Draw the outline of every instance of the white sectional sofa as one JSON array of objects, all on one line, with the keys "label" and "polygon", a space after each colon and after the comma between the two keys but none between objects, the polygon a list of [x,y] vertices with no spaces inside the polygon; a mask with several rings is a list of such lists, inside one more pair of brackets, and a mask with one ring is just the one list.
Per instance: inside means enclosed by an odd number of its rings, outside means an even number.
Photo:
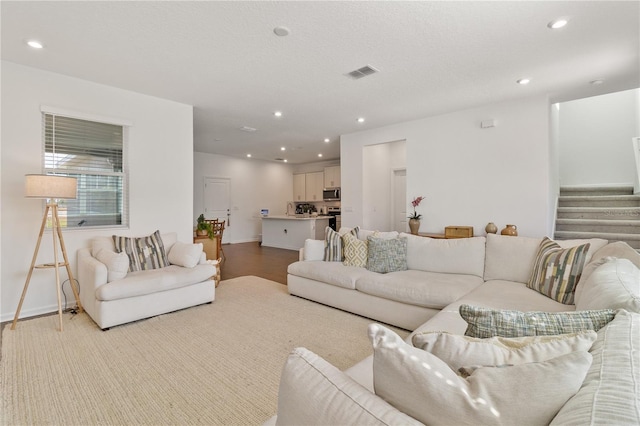
[{"label": "white sectional sofa", "polygon": [[92,240],[90,248],[82,248],[77,253],[80,296],[83,307],[101,329],[107,329],[114,326],[214,301],[215,297],[215,283],[211,278],[216,275],[216,267],[207,263],[206,256],[202,251],[202,244],[189,244],[177,242],[177,233],[165,233],[161,237],[170,265],[156,269],[127,272],[129,261],[125,253],[117,254],[113,239],[109,237],[97,237]]},{"label": "white sectional sofa", "polygon": [[[624,243],[607,244],[604,240],[557,241],[564,248],[590,242],[585,266],[575,293],[575,304],[562,304],[526,286],[542,239],[491,235],[467,239],[440,240],[400,234],[407,242],[407,270],[380,275],[362,268],[345,266],[338,262],[322,262],[324,241],[307,241],[299,261],[288,266],[289,293],[413,331],[406,342],[410,343],[416,334],[434,331],[463,335],[468,325],[459,312],[459,307],[464,304],[501,310],[559,312],[611,309],[617,312],[613,321],[597,332],[597,338],[590,350],[592,361],[581,387],[554,415],[552,424],[640,424],[640,261],[640,255]],[[374,393],[374,383],[378,366],[374,367],[374,357],[370,356],[343,373],[303,347],[290,354],[282,374],[279,397],[277,424],[423,424]],[[518,389],[507,389],[502,391],[514,395],[514,403],[521,404],[524,413],[529,405],[526,401],[517,401]],[[371,232],[361,231],[359,237],[365,239]],[[451,419],[442,424],[456,423]],[[428,397],[423,406],[429,407]]]}]

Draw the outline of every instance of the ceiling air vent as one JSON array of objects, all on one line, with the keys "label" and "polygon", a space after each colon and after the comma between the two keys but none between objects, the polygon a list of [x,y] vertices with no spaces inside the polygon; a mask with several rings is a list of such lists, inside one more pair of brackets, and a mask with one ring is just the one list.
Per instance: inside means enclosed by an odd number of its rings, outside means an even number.
[{"label": "ceiling air vent", "polygon": [[356,70],[350,72],[346,75],[353,79],[359,79],[373,74],[378,72],[380,71],[370,65],[366,65],[366,66],[360,68]]}]

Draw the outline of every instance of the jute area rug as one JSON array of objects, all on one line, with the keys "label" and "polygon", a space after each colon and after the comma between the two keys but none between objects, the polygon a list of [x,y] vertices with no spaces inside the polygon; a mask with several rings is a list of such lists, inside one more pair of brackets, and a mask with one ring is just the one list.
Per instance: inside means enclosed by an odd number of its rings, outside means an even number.
[{"label": "jute area rug", "polygon": [[[57,424],[62,425],[162,425],[166,424],[259,425],[276,413],[279,378],[288,353],[295,347],[303,346],[317,353],[340,369],[347,368],[372,353],[365,329],[371,320],[288,295],[286,286],[257,277],[249,276],[223,281],[217,289],[216,302],[101,331],[86,314],[64,316],[64,332],[57,331],[57,315],[19,322],[15,330],[10,330],[8,324],[3,331],[0,377],[2,399],[0,413],[3,425]],[[405,338],[408,332],[397,330]]]}]

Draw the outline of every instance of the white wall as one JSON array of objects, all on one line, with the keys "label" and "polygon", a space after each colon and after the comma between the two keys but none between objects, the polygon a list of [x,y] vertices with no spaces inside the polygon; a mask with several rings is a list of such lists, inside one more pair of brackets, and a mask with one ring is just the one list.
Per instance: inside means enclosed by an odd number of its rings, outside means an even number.
[{"label": "white wall", "polygon": [[560,184],[564,186],[605,184],[612,185],[633,185],[635,178],[635,168],[632,143],[632,137],[639,136],[638,131],[640,116],[638,101],[640,89],[625,91],[572,101],[560,104],[559,117]]},{"label": "white wall", "polygon": [[[2,61],[2,87],[1,230],[1,236],[0,317],[2,321],[13,318],[33,254],[43,213],[43,201],[23,198],[24,174],[42,172],[41,104],[84,113],[127,120],[133,123],[129,130],[128,154],[129,158],[130,228],[126,230],[95,230],[89,229],[64,231],[64,237],[72,269],[76,274],[76,253],[79,248],[88,246],[91,238],[98,235],[146,235],[158,229],[165,231],[177,231],[180,241],[190,241],[192,237],[193,197],[193,115],[191,106],[168,101]],[[21,318],[57,310],[54,275],[51,270],[35,270],[21,313]],[[40,249],[38,263],[53,261],[51,233],[47,232]],[[67,284],[65,290],[70,301],[74,298]],[[64,272],[61,279],[68,278]]]},{"label": "white wall", "polygon": [[214,154],[196,153],[194,160],[193,190],[194,208],[192,220],[194,226],[198,215],[204,211],[204,177],[230,178],[230,184],[231,226],[224,228],[223,243],[235,243],[257,241],[261,232],[260,210],[264,208],[268,209],[270,214],[281,215],[286,214],[286,203],[292,199],[293,193],[293,178],[292,167],[286,164],[254,160],[248,160]]},{"label": "white wall", "polygon": [[[537,97],[491,105],[341,136],[341,156],[343,184],[342,201],[343,226],[355,226],[363,223],[363,147],[395,140],[406,140],[407,176],[407,203],[417,195],[426,196],[419,210],[423,214],[421,232],[444,232],[444,226],[461,225],[473,226],[475,235],[484,235],[484,226],[492,220],[500,229],[506,224],[517,224],[521,236],[548,236],[552,227],[549,217],[550,156],[549,139],[549,105],[547,97]],[[494,119],[497,127],[480,129],[480,120]]]}]

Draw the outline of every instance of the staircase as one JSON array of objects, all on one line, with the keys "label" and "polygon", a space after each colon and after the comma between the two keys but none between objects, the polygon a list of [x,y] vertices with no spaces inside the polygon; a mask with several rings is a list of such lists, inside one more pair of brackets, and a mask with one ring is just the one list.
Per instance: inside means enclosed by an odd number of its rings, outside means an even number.
[{"label": "staircase", "polygon": [[586,238],[601,238],[611,241],[624,241],[640,252],[640,195],[633,195],[633,186],[623,187],[566,187],[560,188],[555,234],[554,238],[560,240]]}]

